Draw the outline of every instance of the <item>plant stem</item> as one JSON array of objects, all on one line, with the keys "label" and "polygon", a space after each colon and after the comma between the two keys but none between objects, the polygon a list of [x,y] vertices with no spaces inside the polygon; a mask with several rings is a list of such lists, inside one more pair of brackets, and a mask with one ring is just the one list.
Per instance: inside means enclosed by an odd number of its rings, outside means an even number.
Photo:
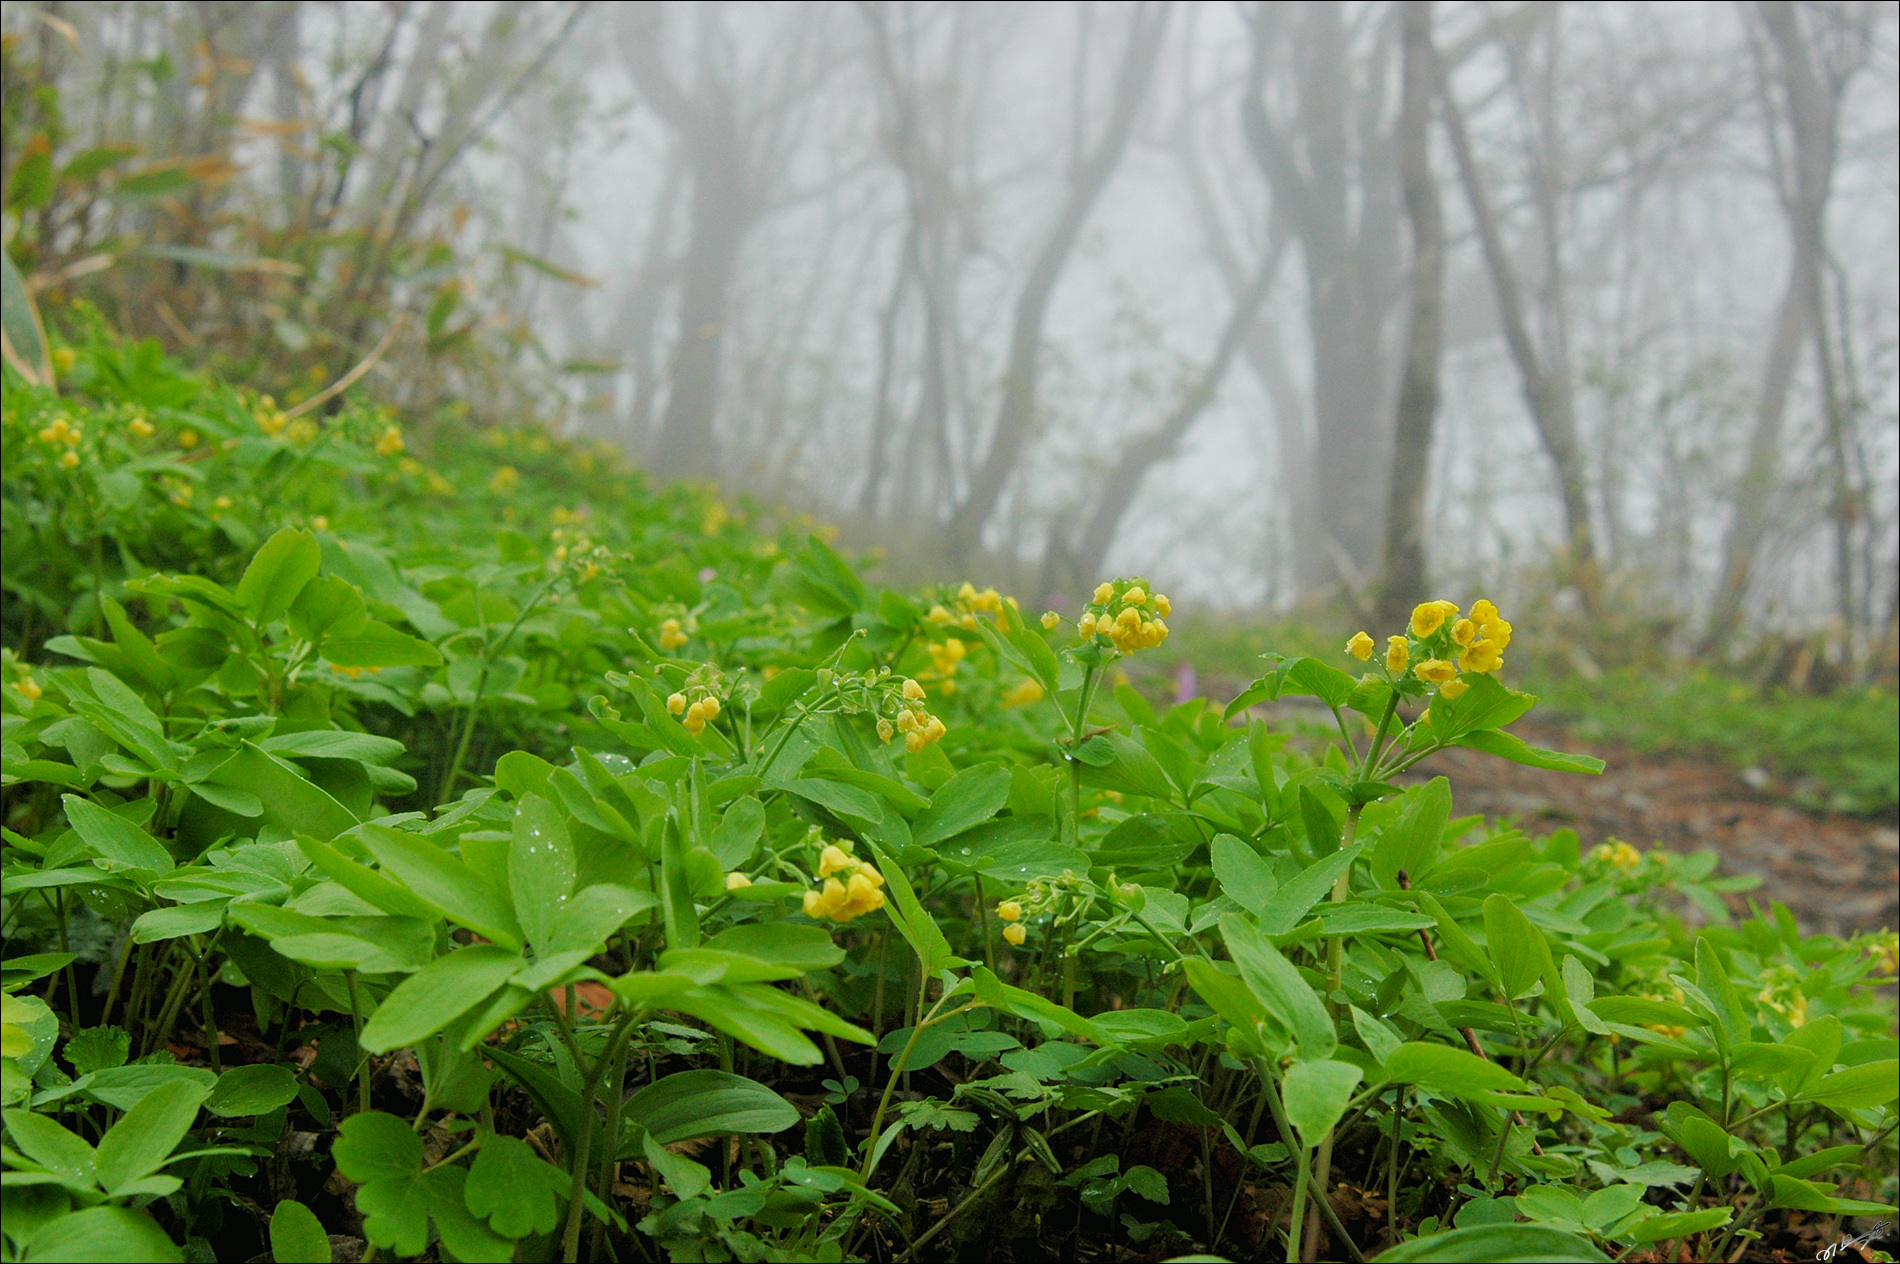
[{"label": "plant stem", "polygon": [[[874,1116],[869,1134],[865,1143],[866,1154],[859,1176],[861,1182],[868,1184],[884,1119],[899,1076],[906,1068],[922,1031],[938,1020],[938,1011],[950,998],[946,994],[912,1029],[912,1033],[895,1063],[891,1065],[884,1090]],[[946,1019],[963,1012],[972,1006],[961,1006],[942,1017]]]},{"label": "plant stem", "polygon": [[[1343,976],[1344,936],[1334,936],[1328,943],[1328,992],[1326,1003],[1336,1026],[1339,1020],[1338,1007],[1331,997],[1341,988]],[[1337,1127],[1329,1130],[1319,1144],[1315,1167],[1315,1179],[1320,1199],[1324,1200],[1331,1174],[1330,1169]],[[1354,843],[1363,805],[1356,803],[1349,808],[1341,841],[1341,850],[1349,849]],[[1331,894],[1331,903],[1342,903],[1348,900],[1351,870],[1349,865],[1337,878]],[[1317,1247],[1317,1206],[1313,1220],[1308,1226],[1308,1255],[1312,1255]],[[1394,707],[1388,706],[1386,715],[1388,723]],[[1367,758],[1369,763],[1374,751],[1369,748]],[[1383,722],[1379,731],[1382,738],[1385,726]],[[1397,694],[1393,694],[1395,707]]]},{"label": "plant stem", "polygon": [[195,955],[201,992],[205,1035],[212,1072],[221,1074],[222,1070],[218,1031],[207,960],[211,946],[207,943],[198,950]]},{"label": "plant stem", "polygon": [[361,1037],[363,1021],[358,993],[356,974],[354,970],[344,970],[351,1006],[353,1026],[357,1044],[356,1078],[358,1086],[358,1113],[367,1113],[370,1109],[370,1093],[367,1072],[368,1060],[361,1047]]},{"label": "plant stem", "polygon": [[589,1158],[597,1122],[594,1116],[595,1095],[602,1077],[617,1057],[634,1020],[641,1011],[631,1008],[618,1022],[602,1055],[589,1070],[581,1088],[582,1110],[578,1113],[581,1132],[572,1161],[572,1178],[567,1215],[563,1236],[563,1260],[568,1264],[577,1264],[579,1256],[579,1240],[585,1200]]}]

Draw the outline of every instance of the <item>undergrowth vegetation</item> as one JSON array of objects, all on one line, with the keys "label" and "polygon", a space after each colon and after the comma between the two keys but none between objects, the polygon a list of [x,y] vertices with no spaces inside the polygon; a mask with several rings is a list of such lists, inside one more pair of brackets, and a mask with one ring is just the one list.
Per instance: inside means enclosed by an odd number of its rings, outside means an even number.
[{"label": "undergrowth vegetation", "polygon": [[[1507,687],[1505,659],[1537,635],[1488,604],[1436,603],[1317,656],[1255,659],[1238,698],[1153,707],[1124,671],[1168,638],[1169,600],[1137,576],[1104,581],[1065,620],[962,581],[908,592],[873,587],[815,533],[699,487],[652,488],[609,452],[436,416],[421,426],[362,403],[304,416],[115,340],[82,310],[69,313],[61,396],[8,375],[4,412],[5,1259],[332,1259],[329,1233],[366,1241],[364,1259],[907,1259],[1068,1255],[1475,1260],[1739,1257],[1808,1221],[1894,1211],[1896,938],[1805,936],[1778,904],[1692,930],[1676,914],[1685,896],[1721,914],[1715,859],[1523,833],[1455,812],[1452,786],[1405,770],[1447,744],[1588,776],[1596,761],[1532,747],[1506,731],[1536,700]],[[1335,721],[1331,744],[1292,743],[1251,713],[1256,702],[1311,695]]]}]

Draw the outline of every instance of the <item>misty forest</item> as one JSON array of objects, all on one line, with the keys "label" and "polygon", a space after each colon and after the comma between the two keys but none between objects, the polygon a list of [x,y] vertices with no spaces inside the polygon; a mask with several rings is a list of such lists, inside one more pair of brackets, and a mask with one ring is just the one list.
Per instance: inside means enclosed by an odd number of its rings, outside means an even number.
[{"label": "misty forest", "polygon": [[1900,1161],[1900,10],[1871,0],[1045,0],[675,0],[10,0],[1,16],[0,931],[0,1261],[919,1261],[930,1260],[1775,1261],[1894,1258]]}]

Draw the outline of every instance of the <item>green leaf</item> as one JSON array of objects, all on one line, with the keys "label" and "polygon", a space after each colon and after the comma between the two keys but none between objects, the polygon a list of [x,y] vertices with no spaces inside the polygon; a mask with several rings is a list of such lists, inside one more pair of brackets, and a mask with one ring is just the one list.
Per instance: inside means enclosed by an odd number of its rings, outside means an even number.
[{"label": "green leaf", "polygon": [[321,652],[323,659],[338,667],[369,668],[408,666],[428,667],[439,666],[444,662],[440,653],[433,645],[401,632],[382,622],[370,620],[357,630],[332,635],[325,640]]},{"label": "green leaf", "polygon": [[1208,961],[1198,958],[1188,958],[1181,964],[1184,974],[1197,994],[1232,1026],[1238,1038],[1239,1052],[1255,1057],[1265,1052],[1260,1030],[1268,1017],[1267,1010],[1258,997],[1239,978],[1222,973]]},{"label": "green leaf", "polygon": [[1231,834],[1218,834],[1210,845],[1210,856],[1213,870],[1225,894],[1243,909],[1258,916],[1278,889],[1278,881],[1267,864],[1252,847]]},{"label": "green leaf", "polygon": [[323,1227],[313,1212],[301,1202],[285,1198],[276,1204],[269,1222],[269,1232],[272,1257],[276,1264],[330,1264],[333,1257],[331,1243]]},{"label": "green leaf", "polygon": [[658,904],[658,898],[654,893],[611,884],[595,884],[582,889],[569,901],[544,950],[550,956],[582,950],[590,950],[606,941],[632,918]]},{"label": "green leaf", "polygon": [[1801,1095],[1801,1100],[1811,1101],[1838,1111],[1871,1108],[1892,1103],[1900,1093],[1900,1061],[1889,1059],[1883,1061],[1868,1063],[1824,1076],[1808,1085]]},{"label": "green leaf", "polygon": [[1383,829],[1374,847],[1370,862],[1372,876],[1380,887],[1390,890],[1399,888],[1395,874],[1404,869],[1411,878],[1417,878],[1435,864],[1452,805],[1452,796],[1448,780],[1441,776],[1406,792],[1400,815]]},{"label": "green leaf", "polygon": [[711,1174],[707,1168],[693,1160],[667,1151],[649,1134],[642,1133],[640,1140],[643,1155],[652,1169],[672,1190],[677,1197],[683,1200],[697,1197],[711,1186]]},{"label": "green leaf", "polygon": [[1363,1075],[1360,1068],[1351,1064],[1328,1060],[1298,1062],[1287,1070],[1282,1086],[1286,1113],[1302,1143],[1309,1148],[1316,1147],[1338,1121]]},{"label": "green leaf", "polygon": [[457,948],[406,979],[391,992],[362,1029],[361,1046],[370,1053],[381,1053],[415,1043],[440,1030],[481,1002],[504,984],[522,963],[517,951],[490,944]]},{"label": "green leaf", "polygon": [[294,758],[305,757],[343,759],[379,766],[393,763],[405,750],[404,744],[394,739],[369,734],[338,730],[314,730],[266,737],[258,741],[260,749],[280,757]]},{"label": "green leaf", "polygon": [[522,933],[511,910],[493,886],[457,859],[426,839],[383,826],[366,823],[356,833],[386,871],[439,914],[499,944],[518,951],[522,943]]},{"label": "green leaf", "polygon": [[35,1114],[24,1108],[4,1111],[5,1128],[20,1152],[39,1165],[64,1177],[83,1189],[89,1189],[96,1184],[95,1149],[77,1135],[46,1116]]},{"label": "green leaf", "polygon": [[208,1110],[221,1117],[236,1118],[266,1114],[296,1099],[299,1087],[297,1077],[289,1067],[270,1063],[231,1068],[220,1076],[205,1104]]},{"label": "green leaf", "polygon": [[1601,759],[1590,756],[1571,754],[1533,747],[1513,735],[1494,729],[1486,729],[1464,734],[1451,744],[1477,749],[1517,763],[1550,770],[1589,774],[1601,774],[1605,766]]},{"label": "green leaf", "polygon": [[912,823],[912,840],[915,845],[927,847],[950,838],[994,816],[1006,803],[1010,787],[1010,774],[998,764],[984,763],[962,770],[936,790],[928,806]]},{"label": "green leaf", "polygon": [[1400,1047],[1401,1042],[1382,1021],[1355,1006],[1350,1006],[1350,1010],[1358,1033],[1367,1050],[1379,1063],[1384,1064],[1391,1054]]},{"label": "green leaf", "polygon": [[1797,1046],[1745,1041],[1732,1046],[1730,1062],[1732,1073],[1739,1077],[1763,1080],[1770,1079],[1785,1073],[1810,1066],[1814,1060],[1812,1053]]},{"label": "green leaf", "polygon": [[1506,999],[1516,999],[1527,995],[1542,974],[1550,953],[1542,935],[1510,898],[1494,892],[1484,900],[1483,911],[1489,950],[1497,966]]},{"label": "green leaf", "polygon": [[1327,1060],[1337,1046],[1337,1035],[1332,1019],[1318,996],[1291,963],[1241,914],[1228,914],[1219,921],[1222,936],[1243,980],[1263,1006],[1299,1043],[1301,1059],[1309,1061]]},{"label": "green leaf", "polygon": [[314,534],[306,529],[286,527],[273,534],[256,553],[235,590],[237,601],[259,627],[283,617],[304,586],[317,576],[321,563],[321,553]]},{"label": "green leaf", "polygon": [[1788,1047],[1802,1049],[1813,1056],[1808,1064],[1794,1068],[1779,1078],[1779,1086],[1789,1097],[1799,1097],[1800,1093],[1830,1071],[1837,1060],[1842,1041],[1842,1025],[1838,1017],[1828,1013],[1792,1031],[1781,1042]]},{"label": "green leaf", "polygon": [[1467,1100],[1483,1100],[1477,1095],[1489,1091],[1528,1091],[1526,1083],[1507,1069],[1462,1049],[1427,1042],[1406,1042],[1391,1052],[1384,1060],[1386,1078],[1393,1083],[1411,1083],[1437,1094]]},{"label": "green leaf", "polygon": [[31,384],[51,388],[55,380],[50,358],[50,349],[36,302],[8,252],[0,250],[0,349],[4,349],[4,359]]},{"label": "green leaf", "polygon": [[576,879],[576,855],[564,822],[553,805],[538,795],[528,795],[517,804],[508,858],[508,881],[516,918],[537,951],[545,950],[557,931]]},{"label": "green leaf", "polygon": [[1333,851],[1288,881],[1267,903],[1260,915],[1260,930],[1270,935],[1280,935],[1292,930],[1315,904],[1329,895],[1341,874],[1346,873],[1363,850],[1364,843],[1354,843],[1350,848]]},{"label": "green leaf", "polygon": [[364,1216],[364,1235],[377,1246],[404,1255],[419,1255],[427,1243],[428,1215],[418,1187],[424,1154],[421,1140],[403,1120],[384,1112],[372,1111],[354,1114],[342,1122],[331,1152],[340,1173],[358,1185],[355,1203]]},{"label": "green leaf", "polygon": [[640,1090],[626,1104],[626,1119],[641,1126],[661,1145],[704,1136],[731,1133],[777,1133],[798,1124],[800,1114],[784,1097],[757,1081],[723,1071],[704,1069],[671,1074]]},{"label": "green leaf", "polygon": [[566,1174],[539,1157],[527,1143],[515,1137],[500,1135],[487,1138],[470,1167],[464,1197],[468,1211],[487,1220],[494,1231],[510,1239],[551,1234],[559,1222],[560,1208],[569,1187]]},{"label": "green leaf", "polygon": [[488,1225],[472,1215],[466,1203],[467,1169],[451,1164],[438,1164],[422,1174],[418,1183],[422,1197],[447,1255],[470,1264],[506,1264],[515,1257],[515,1243],[492,1232]]},{"label": "green leaf", "polygon": [[109,1195],[123,1185],[150,1175],[163,1167],[196,1118],[208,1094],[203,1084],[188,1080],[176,1080],[152,1089],[104,1135],[97,1148],[94,1164],[99,1182]]},{"label": "green leaf", "polygon": [[290,835],[306,834],[326,843],[359,824],[355,815],[328,792],[311,782],[300,768],[263,750],[258,744],[245,739],[238,753],[219,767],[212,777],[217,783],[253,793],[263,806],[263,820]]},{"label": "green leaf", "polygon": [[185,1260],[182,1252],[148,1215],[121,1207],[93,1206],[56,1218],[37,1231],[28,1242],[22,1259],[31,1262],[125,1262],[129,1264],[172,1264]]},{"label": "green leaf", "polygon": [[1687,1212],[1658,1214],[1647,1217],[1620,1234],[1619,1238],[1643,1244],[1688,1236],[1692,1234],[1726,1226],[1732,1218],[1732,1207],[1722,1206]]},{"label": "green leaf", "polygon": [[837,946],[828,932],[822,926],[781,923],[745,923],[727,928],[707,942],[707,948],[743,954],[806,972],[827,969],[845,959],[845,951]]},{"label": "green leaf", "polygon": [[1583,1237],[1547,1226],[1530,1224],[1487,1224],[1414,1238],[1373,1257],[1373,1264],[1526,1264],[1535,1261],[1557,1264],[1608,1264],[1609,1258]]},{"label": "green leaf", "polygon": [[1611,997],[1597,997],[1588,1005],[1597,1016],[1609,1022],[1625,1024],[1653,1024],[1669,1026],[1697,1027],[1710,1025],[1710,1019],[1683,1006],[1670,1002],[1643,997]]},{"label": "green leaf", "polygon": [[1770,1179],[1770,1205],[1833,1214],[1876,1214],[1891,1213],[1896,1209],[1892,1205],[1870,1201],[1839,1198],[1813,1183],[1776,1173]]},{"label": "green leaf", "polygon": [[933,976],[954,958],[948,942],[932,916],[922,906],[902,869],[872,843],[866,842],[880,873],[885,877],[890,899],[885,911],[918,958],[927,976]]},{"label": "green leaf", "polygon": [[62,795],[68,821],[81,840],[106,859],[122,866],[162,873],[170,872],[175,866],[171,856],[159,841],[130,821],[77,795]]},{"label": "green leaf", "polygon": [[759,799],[746,794],[728,806],[709,843],[709,848],[725,870],[741,869],[756,854],[767,823],[765,813]]},{"label": "green leaf", "polygon": [[144,944],[209,932],[222,924],[225,916],[225,901],[213,900],[191,904],[167,906],[149,910],[134,921],[131,930],[131,937],[134,943]]},{"label": "green leaf", "polygon": [[1749,1017],[1718,953],[1707,937],[1698,936],[1696,943],[1696,986],[1710,1000],[1716,1021],[1715,1029],[1725,1056],[1730,1045],[1747,1040],[1751,1026]]},{"label": "green leaf", "polygon": [[306,641],[319,642],[332,635],[346,635],[360,631],[367,624],[367,609],[361,593],[356,586],[337,576],[319,576],[305,584],[287,610],[289,624],[294,635]]}]

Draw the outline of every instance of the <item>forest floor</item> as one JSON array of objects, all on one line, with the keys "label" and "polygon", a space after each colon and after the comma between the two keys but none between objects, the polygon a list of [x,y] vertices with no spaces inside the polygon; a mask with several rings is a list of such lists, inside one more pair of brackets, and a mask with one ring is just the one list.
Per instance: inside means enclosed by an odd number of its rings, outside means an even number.
[{"label": "forest floor", "polygon": [[[1753,874],[1763,879],[1757,890],[1724,897],[1738,917],[1748,917],[1750,898],[1765,910],[1771,900],[1785,902],[1805,932],[1846,936],[1900,925],[1900,832],[1892,815],[1872,817],[1819,811],[1795,803],[1792,789],[1752,769],[1744,773],[1715,758],[1686,753],[1643,752],[1619,743],[1574,739],[1559,718],[1539,717],[1514,724],[1511,731],[1534,745],[1595,756],[1606,762],[1600,777],[1523,767],[1471,749],[1441,751],[1400,779],[1405,784],[1442,774],[1452,781],[1455,815],[1479,813],[1514,824],[1533,837],[1566,827],[1576,830],[1585,850],[1614,837],[1644,850],[1657,846],[1682,855],[1705,849],[1718,853],[1720,875]],[[1324,711],[1300,700],[1262,706],[1255,711],[1268,720],[1323,732],[1332,726]],[[1697,921],[1699,912],[1685,900],[1684,917]]]},{"label": "forest floor", "polygon": [[1465,749],[1445,751],[1420,765],[1417,771],[1451,778],[1457,811],[1514,820],[1529,835],[1567,826],[1577,831],[1585,849],[1614,836],[1641,849],[1660,847],[1683,854],[1709,848],[1719,855],[1721,874],[1755,874],[1763,880],[1757,891],[1726,897],[1737,915],[1747,916],[1749,897],[1765,908],[1771,899],[1787,904],[1804,931],[1841,935],[1894,927],[1900,918],[1900,833],[1893,820],[1812,811],[1793,804],[1778,784],[1759,777],[1753,786],[1727,764],[1690,755],[1644,754],[1614,743],[1595,744],[1570,738],[1560,723],[1525,721],[1512,729],[1534,745],[1594,755],[1606,761],[1604,774],[1593,777],[1529,768]]}]

